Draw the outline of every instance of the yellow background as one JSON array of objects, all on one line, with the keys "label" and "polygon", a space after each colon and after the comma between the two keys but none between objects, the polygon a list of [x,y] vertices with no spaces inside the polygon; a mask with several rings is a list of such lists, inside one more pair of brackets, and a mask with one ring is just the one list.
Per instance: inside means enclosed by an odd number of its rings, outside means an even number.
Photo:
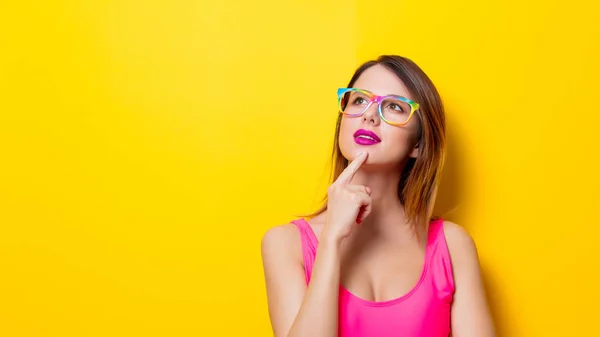
[{"label": "yellow background", "polygon": [[435,81],[447,104],[450,154],[437,209],[470,231],[479,247],[485,281],[500,337],[599,335],[598,219],[600,181],[598,159],[600,25],[598,5],[591,1],[381,1],[137,1],[17,1],[0,3],[0,336],[266,336],[270,334],[260,255],[260,239],[264,231],[316,206],[326,185],[327,163],[334,128],[336,88],[346,85],[356,65],[381,53],[397,53],[414,59]]}]

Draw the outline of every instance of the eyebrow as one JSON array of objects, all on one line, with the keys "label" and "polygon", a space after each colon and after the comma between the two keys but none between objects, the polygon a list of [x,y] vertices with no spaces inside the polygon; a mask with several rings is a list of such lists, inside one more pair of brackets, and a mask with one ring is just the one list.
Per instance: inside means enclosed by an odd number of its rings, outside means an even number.
[{"label": "eyebrow", "polygon": [[[390,96],[396,96],[409,99],[408,97],[400,94],[386,94],[382,95],[377,95],[378,96],[383,96],[381,97]],[[375,93],[366,89],[359,88],[355,88],[357,89],[365,91],[374,95],[376,95]]]}]

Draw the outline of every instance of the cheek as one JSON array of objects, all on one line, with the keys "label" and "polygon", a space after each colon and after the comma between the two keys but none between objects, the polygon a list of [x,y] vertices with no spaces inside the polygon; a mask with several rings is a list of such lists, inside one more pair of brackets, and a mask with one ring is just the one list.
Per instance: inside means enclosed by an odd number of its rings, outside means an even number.
[{"label": "cheek", "polygon": [[345,138],[343,136],[351,134],[355,128],[353,124],[354,120],[352,118],[342,117],[340,125],[340,137]]},{"label": "cheek", "polygon": [[338,140],[340,149],[343,155],[347,158],[350,156],[350,152],[354,148],[354,144],[353,135],[354,133],[359,127],[356,122],[357,118],[349,118],[343,117],[341,121],[340,128],[339,136]]},{"label": "cheek", "polygon": [[388,128],[385,128],[382,133],[384,141],[384,150],[388,156],[395,158],[402,158],[408,156],[411,152],[416,144],[416,131],[412,128],[405,128],[392,127]]}]

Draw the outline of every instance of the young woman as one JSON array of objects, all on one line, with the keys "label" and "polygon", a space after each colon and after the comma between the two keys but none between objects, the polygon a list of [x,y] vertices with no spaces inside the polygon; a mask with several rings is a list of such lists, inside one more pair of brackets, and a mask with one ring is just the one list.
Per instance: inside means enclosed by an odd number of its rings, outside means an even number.
[{"label": "young woman", "polygon": [[438,182],[445,154],[445,121],[443,105],[437,90],[424,72],[409,59],[398,56],[381,56],[376,60],[367,62],[358,68],[346,88],[338,89],[339,115],[335,132],[333,184],[329,187],[325,206],[313,215],[271,228],[262,239],[262,252],[270,317],[275,337],[386,337],[390,336],[415,337],[489,337],[495,335],[481,279],[476,248],[469,234],[456,224],[431,217]]}]

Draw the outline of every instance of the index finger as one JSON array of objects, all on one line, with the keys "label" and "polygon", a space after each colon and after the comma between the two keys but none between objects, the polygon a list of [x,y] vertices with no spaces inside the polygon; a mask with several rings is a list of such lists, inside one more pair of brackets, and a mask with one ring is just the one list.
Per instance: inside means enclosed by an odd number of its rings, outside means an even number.
[{"label": "index finger", "polygon": [[340,175],[336,181],[337,184],[346,184],[350,182],[354,175],[365,161],[368,156],[367,152],[362,152],[348,165]]}]

